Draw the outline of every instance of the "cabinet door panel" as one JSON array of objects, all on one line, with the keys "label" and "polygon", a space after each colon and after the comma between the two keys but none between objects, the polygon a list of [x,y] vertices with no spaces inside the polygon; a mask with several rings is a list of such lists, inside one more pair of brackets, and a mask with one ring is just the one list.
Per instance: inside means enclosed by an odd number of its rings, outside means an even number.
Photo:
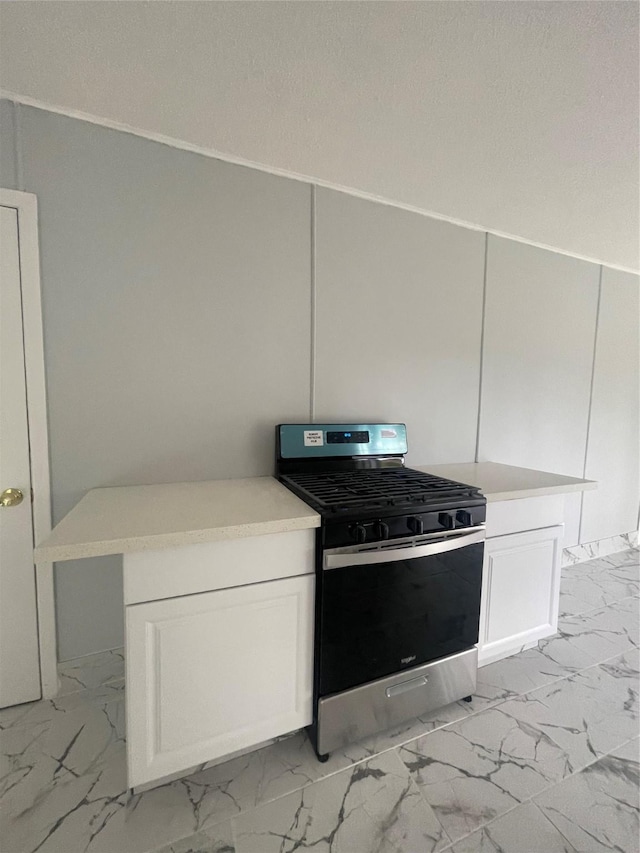
[{"label": "cabinet door panel", "polygon": [[513,654],[543,637],[552,635],[557,630],[560,572],[560,560],[563,525],[486,540],[479,645],[479,662],[485,663]]},{"label": "cabinet door panel", "polygon": [[127,607],[127,705],[129,785],[136,786],[214,759],[311,723],[313,602],[314,576],[306,576]]}]

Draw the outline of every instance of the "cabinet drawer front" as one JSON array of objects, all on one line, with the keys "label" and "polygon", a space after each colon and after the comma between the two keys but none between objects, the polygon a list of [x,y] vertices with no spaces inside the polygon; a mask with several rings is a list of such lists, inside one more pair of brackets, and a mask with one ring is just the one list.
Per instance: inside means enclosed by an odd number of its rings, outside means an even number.
[{"label": "cabinet drawer front", "polygon": [[127,651],[127,710],[129,785],[133,787],[215,759],[309,724],[312,716],[313,602],[314,576],[305,576],[245,587],[131,606],[126,609]]},{"label": "cabinet drawer front", "polygon": [[185,546],[123,555],[124,604],[131,604],[233,587],[314,573],[315,530],[302,530]]},{"label": "cabinet drawer front", "polygon": [[557,628],[560,574],[560,554],[563,531],[563,525],[495,538],[487,541],[485,546],[479,644],[479,658],[481,663],[517,652],[523,646],[554,633]]},{"label": "cabinet drawer front", "polygon": [[565,495],[550,495],[506,501],[490,502],[487,505],[486,522],[486,534],[488,538],[553,526],[563,524]]}]

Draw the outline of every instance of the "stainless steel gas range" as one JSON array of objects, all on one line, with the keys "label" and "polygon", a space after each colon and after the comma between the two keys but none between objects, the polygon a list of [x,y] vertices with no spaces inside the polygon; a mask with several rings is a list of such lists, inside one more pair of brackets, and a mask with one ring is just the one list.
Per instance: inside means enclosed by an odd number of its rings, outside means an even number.
[{"label": "stainless steel gas range", "polygon": [[281,424],[276,428],[277,474],[282,483],[321,514],[322,524],[317,533],[314,692],[314,720],[309,733],[319,759],[324,761],[333,750],[410,718],[463,698],[469,701],[476,685],[478,636],[486,501],[476,488],[404,467],[407,444],[405,424]]}]

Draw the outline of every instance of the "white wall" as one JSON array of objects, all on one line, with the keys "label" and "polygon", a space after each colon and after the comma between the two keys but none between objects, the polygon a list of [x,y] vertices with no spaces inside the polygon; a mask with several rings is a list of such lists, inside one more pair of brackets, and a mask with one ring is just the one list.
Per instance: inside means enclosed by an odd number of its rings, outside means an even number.
[{"label": "white wall", "polygon": [[229,155],[375,195],[611,264],[638,270],[639,6],[632,2],[537,2],[351,2],[63,3],[47,2],[2,3],[0,71],[4,89],[63,109],[79,111]]},{"label": "white wall", "polygon": [[[491,459],[576,475],[594,473],[603,488],[589,496],[582,541],[595,530],[602,537],[630,531],[638,512],[637,483],[624,472],[638,468],[637,415],[637,277],[603,270],[600,301],[599,266],[339,193],[318,189],[313,217],[311,187],[36,109],[0,102],[0,184],[36,193],[39,200],[43,303],[54,520],[59,520],[88,489],[101,486],[270,474],[274,463],[274,424],[320,417],[408,420],[411,464],[473,460],[481,402],[480,454]],[[55,597],[62,659],[119,645],[122,640],[122,591],[119,559],[105,558],[57,565]],[[569,516],[574,539],[581,519],[579,502]]]}]

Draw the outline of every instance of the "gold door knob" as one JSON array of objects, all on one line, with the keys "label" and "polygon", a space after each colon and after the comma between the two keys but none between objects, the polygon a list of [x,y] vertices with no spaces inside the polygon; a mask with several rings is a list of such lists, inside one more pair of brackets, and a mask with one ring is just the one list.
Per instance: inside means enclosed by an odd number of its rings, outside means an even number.
[{"label": "gold door knob", "polygon": [[11,507],[20,504],[23,500],[24,496],[22,490],[11,488],[7,488],[0,495],[0,505],[4,507]]}]

